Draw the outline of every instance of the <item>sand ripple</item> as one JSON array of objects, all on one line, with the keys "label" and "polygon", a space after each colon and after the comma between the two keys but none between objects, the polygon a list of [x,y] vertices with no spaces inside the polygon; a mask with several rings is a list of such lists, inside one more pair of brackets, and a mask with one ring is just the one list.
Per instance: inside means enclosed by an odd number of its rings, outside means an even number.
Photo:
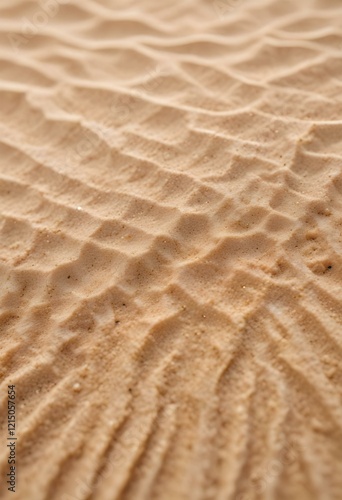
[{"label": "sand ripple", "polygon": [[[1,416],[7,412],[7,384],[17,384],[19,490],[13,495],[0,483],[0,497],[27,500],[338,500],[342,498],[342,290],[342,171],[342,7],[338,0],[190,1],[56,0],[47,12],[35,1],[3,0],[0,9],[0,246]],[[3,479],[7,471],[6,420],[1,418],[0,472]]]}]

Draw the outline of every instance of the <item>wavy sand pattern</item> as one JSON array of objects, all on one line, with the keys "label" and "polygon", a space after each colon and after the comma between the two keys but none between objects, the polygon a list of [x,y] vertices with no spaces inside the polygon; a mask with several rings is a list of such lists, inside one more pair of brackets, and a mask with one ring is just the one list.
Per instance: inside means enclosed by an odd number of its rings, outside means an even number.
[{"label": "wavy sand pattern", "polygon": [[26,0],[1,0],[0,15],[0,244],[1,416],[7,413],[7,385],[16,384],[18,421],[18,481],[16,494],[8,492],[3,480],[7,471],[6,418],[1,418],[0,499],[47,500],[336,500],[342,499],[342,251],[342,5],[340,0],[186,0],[63,0],[39,3]]}]

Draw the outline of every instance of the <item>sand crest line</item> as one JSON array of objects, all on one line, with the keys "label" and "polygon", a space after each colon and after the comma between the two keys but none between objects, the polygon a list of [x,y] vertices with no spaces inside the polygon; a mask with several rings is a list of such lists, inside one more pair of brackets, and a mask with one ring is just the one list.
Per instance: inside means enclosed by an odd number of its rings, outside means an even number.
[{"label": "sand crest line", "polygon": [[134,90],[133,96],[120,96],[117,102],[115,99],[109,106],[110,113],[106,118],[104,124],[96,124],[96,137],[94,137],[91,131],[86,131],[76,145],[73,145],[72,149],[67,154],[66,161],[72,161],[78,159],[84,159],[96,149],[102,141],[105,141],[108,134],[108,129],[113,123],[111,120],[111,116],[118,114],[123,121],[129,120],[134,110],[134,101],[136,97],[144,98],[144,92],[149,93],[155,91],[163,85],[163,80],[157,82],[152,79],[159,77],[164,77],[168,69],[164,64],[158,64],[156,67],[146,73],[143,80],[147,80],[142,83],[142,89]]},{"label": "sand crest line", "polygon": [[15,33],[7,33],[7,37],[13,50],[17,53],[23,45],[26,46],[30,40],[36,36],[42,28],[46,26],[59,12],[61,6],[69,4],[71,0],[41,0],[39,6],[35,12],[30,18],[24,16],[21,21],[21,34]]},{"label": "sand crest line", "polygon": [[[125,460],[125,452],[121,449],[116,455],[115,459],[106,456],[104,470],[99,471],[99,472],[96,478],[96,484],[93,484],[93,481],[88,481],[80,479],[75,479],[75,484],[76,488],[74,494],[66,493],[62,494],[61,500],[83,500],[84,496],[88,496],[94,493],[95,488],[103,481],[111,477],[117,471],[119,466]],[[126,440],[135,439],[140,435],[145,435],[146,430],[139,422],[135,425],[134,432],[130,429],[126,434]],[[163,415],[168,421],[174,422],[176,408],[176,404],[171,404],[164,408]],[[118,427],[120,427],[119,423]]]},{"label": "sand crest line", "polygon": [[[241,493],[234,496],[234,500],[253,500],[255,493],[260,494],[265,493],[269,484],[282,473],[284,466],[289,466],[296,463],[295,440],[285,441],[285,443],[283,448],[285,456],[279,459],[275,458],[271,459],[269,463],[264,468],[263,472],[254,478],[248,478],[246,482],[251,488],[249,492],[245,493]],[[301,451],[304,448],[300,446]]]},{"label": "sand crest line", "polygon": [[[272,459],[261,476],[254,479],[249,479],[248,482],[257,493],[261,494],[266,491],[268,484],[281,473],[284,465],[293,465],[296,461],[296,445],[294,440],[286,440],[282,449],[284,453],[284,457],[277,459]],[[95,487],[93,486],[92,482],[79,479],[75,479],[75,485],[76,489],[73,494],[67,493],[62,494],[61,500],[83,500],[84,495],[91,495],[94,491]],[[124,456],[122,450],[115,460],[107,457],[105,470],[99,472],[96,487],[98,483],[108,478],[114,473]],[[234,500],[251,500],[254,493],[240,493],[234,496]],[[134,437],[141,432],[144,433],[144,428],[137,423],[135,428]],[[165,413],[172,417],[174,408],[172,406],[165,408]],[[128,430],[127,437],[133,437],[133,432]]]}]

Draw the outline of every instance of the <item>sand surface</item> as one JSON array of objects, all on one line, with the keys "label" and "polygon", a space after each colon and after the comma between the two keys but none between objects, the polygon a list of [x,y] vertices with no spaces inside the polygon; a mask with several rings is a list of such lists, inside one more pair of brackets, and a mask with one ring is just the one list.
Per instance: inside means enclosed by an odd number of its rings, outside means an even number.
[{"label": "sand surface", "polygon": [[[34,500],[341,500],[342,496],[342,61],[342,0],[65,0],[55,1],[1,0],[0,11],[0,433],[0,499]],[[7,491],[7,386],[16,385],[17,437],[17,492]]]}]

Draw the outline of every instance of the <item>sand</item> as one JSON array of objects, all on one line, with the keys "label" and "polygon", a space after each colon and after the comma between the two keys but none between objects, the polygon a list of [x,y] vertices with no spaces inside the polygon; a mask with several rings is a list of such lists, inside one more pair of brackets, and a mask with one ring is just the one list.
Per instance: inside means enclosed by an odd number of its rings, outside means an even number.
[{"label": "sand", "polygon": [[[340,500],[342,496],[342,238],[342,5],[340,0],[103,0],[0,1],[0,352],[1,382],[0,499],[37,500]],[[16,492],[8,491],[8,385],[15,385],[16,431]]]}]

